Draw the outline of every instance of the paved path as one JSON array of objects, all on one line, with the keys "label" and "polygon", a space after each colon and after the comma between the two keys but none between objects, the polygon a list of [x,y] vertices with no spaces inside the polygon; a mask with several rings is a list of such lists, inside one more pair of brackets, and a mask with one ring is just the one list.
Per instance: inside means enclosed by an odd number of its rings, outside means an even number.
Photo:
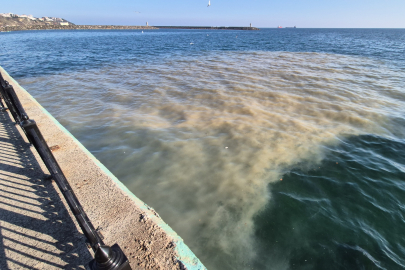
[{"label": "paved path", "polygon": [[45,179],[48,172],[34,149],[25,140],[7,112],[0,112],[0,270],[14,269],[85,269],[84,265],[92,259],[91,255],[85,244],[85,238],[78,230],[71,218],[71,215],[57,190],[56,184]]}]

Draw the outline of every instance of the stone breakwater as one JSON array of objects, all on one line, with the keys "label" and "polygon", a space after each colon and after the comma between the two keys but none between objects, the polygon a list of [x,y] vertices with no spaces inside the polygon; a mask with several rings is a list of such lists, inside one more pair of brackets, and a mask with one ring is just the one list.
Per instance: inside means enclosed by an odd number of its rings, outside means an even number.
[{"label": "stone breakwater", "polygon": [[132,30],[137,29],[148,30],[159,29],[151,26],[129,26],[107,25],[69,25],[65,26],[59,25],[30,25],[28,26],[0,26],[0,31],[4,32],[13,31],[37,30]]},{"label": "stone breakwater", "polygon": [[259,28],[251,27],[227,27],[223,26],[219,27],[207,26],[156,26],[157,28],[162,29],[184,29],[203,30],[260,30]]}]

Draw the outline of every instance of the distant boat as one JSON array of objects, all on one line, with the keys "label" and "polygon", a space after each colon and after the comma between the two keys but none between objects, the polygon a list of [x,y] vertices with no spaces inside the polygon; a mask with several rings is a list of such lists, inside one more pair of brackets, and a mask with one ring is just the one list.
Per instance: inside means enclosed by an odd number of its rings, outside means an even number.
[{"label": "distant boat", "polygon": [[278,26],[277,28],[284,28],[282,26]]}]

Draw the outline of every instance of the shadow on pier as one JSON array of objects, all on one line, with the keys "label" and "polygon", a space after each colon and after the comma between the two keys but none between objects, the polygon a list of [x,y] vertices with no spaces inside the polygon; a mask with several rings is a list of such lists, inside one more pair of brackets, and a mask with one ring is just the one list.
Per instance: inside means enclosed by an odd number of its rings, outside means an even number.
[{"label": "shadow on pier", "polygon": [[79,233],[58,193],[50,180],[45,180],[47,175],[41,168],[29,146],[24,140],[7,112],[0,112],[0,269],[85,269],[84,265],[90,261],[92,257],[85,244],[85,237]]}]

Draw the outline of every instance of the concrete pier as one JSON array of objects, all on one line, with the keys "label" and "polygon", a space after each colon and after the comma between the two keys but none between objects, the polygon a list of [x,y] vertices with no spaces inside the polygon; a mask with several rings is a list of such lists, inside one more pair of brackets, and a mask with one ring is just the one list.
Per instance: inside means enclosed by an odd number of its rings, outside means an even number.
[{"label": "concrete pier", "polygon": [[[119,244],[129,259],[132,269],[178,269],[199,270],[206,269],[178,235],[164,222],[154,210],[136,197],[117,179],[62,126],[27,92],[0,67],[3,77],[12,84],[22,104],[30,118],[36,121],[49,147],[55,146],[54,155],[92,223],[104,237],[104,242],[109,245]],[[35,150],[28,143],[19,126],[15,126],[8,112],[0,112],[0,269],[84,269],[86,263],[92,259],[92,251],[88,250],[85,244],[85,239],[59,191],[55,183],[47,179],[48,172]]]}]

